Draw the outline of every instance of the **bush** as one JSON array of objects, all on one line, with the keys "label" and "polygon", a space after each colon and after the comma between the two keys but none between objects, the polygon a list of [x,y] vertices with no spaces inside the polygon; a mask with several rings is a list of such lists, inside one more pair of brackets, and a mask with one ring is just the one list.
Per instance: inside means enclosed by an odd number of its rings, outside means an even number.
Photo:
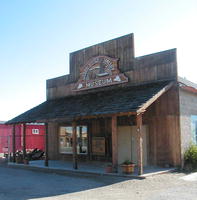
[{"label": "bush", "polygon": [[184,155],[184,164],[185,168],[189,168],[191,170],[197,169],[197,146],[195,145],[191,145],[186,151]]},{"label": "bush", "polygon": [[127,165],[134,164],[134,163],[128,160],[126,160],[121,164],[123,165]]}]

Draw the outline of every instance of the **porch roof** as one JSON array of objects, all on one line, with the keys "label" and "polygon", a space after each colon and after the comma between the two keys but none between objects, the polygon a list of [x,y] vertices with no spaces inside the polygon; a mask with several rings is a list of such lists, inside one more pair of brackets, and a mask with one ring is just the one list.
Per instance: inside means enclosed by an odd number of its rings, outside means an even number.
[{"label": "porch roof", "polygon": [[160,96],[165,92],[172,86],[173,82],[167,81],[164,82],[160,82],[137,86],[123,87],[116,89],[94,93],[72,96],[67,97],[53,100],[48,100],[37,106],[10,120],[5,123],[7,124],[11,124],[33,122],[42,122],[59,120],[63,119],[68,120],[72,120],[89,116],[110,115],[124,113],[136,114],[142,112]]}]

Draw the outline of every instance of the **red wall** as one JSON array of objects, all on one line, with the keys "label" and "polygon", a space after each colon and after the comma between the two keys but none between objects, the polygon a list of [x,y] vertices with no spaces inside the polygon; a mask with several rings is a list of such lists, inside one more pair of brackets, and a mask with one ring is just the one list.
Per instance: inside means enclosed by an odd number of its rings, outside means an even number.
[{"label": "red wall", "polygon": [[[45,126],[43,125],[34,125],[36,124],[31,125],[27,124],[26,127],[26,149],[32,149],[37,148],[43,150],[44,150],[44,144]],[[4,153],[8,147],[9,145],[9,152],[12,152],[12,127],[13,126],[9,125],[0,124],[0,153]],[[21,125],[16,125],[16,133],[15,131],[16,137],[16,150],[22,150],[22,143],[23,137],[22,139],[23,126]],[[33,134],[32,131],[33,129],[37,129],[39,130],[39,134]]]},{"label": "red wall", "polygon": [[[45,131],[45,126],[43,125],[27,125],[26,128],[26,149],[33,149],[37,148],[43,150],[44,150],[44,145],[45,137],[44,139]],[[37,129],[39,130],[39,134],[33,134],[32,131],[33,129]]]}]

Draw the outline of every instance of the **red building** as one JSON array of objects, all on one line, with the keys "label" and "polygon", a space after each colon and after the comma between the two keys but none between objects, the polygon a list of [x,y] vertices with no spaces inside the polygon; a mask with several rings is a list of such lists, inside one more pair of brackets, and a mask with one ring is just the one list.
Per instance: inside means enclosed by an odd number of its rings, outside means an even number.
[{"label": "red building", "polygon": [[[33,124],[26,124],[26,149],[28,150],[37,148],[43,150],[44,150],[44,142],[45,126],[42,124],[37,124],[31,123]],[[0,153],[2,154],[10,152],[12,152],[12,125],[5,125],[4,122],[0,122]],[[16,125],[16,141],[15,139],[16,146],[16,150],[22,150],[22,142],[23,138],[22,134],[23,130],[23,126],[19,124],[20,125]]]}]

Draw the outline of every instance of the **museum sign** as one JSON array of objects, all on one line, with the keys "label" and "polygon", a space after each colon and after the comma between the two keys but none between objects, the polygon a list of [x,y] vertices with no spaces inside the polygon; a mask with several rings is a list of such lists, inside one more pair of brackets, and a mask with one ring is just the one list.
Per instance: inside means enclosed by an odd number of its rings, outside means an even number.
[{"label": "museum sign", "polygon": [[77,91],[86,90],[101,87],[107,86],[128,82],[128,78],[122,73],[121,74],[118,68],[118,59],[107,57],[109,56],[98,56],[91,59],[81,68],[80,73],[80,77],[78,81],[75,86],[74,90]]}]

